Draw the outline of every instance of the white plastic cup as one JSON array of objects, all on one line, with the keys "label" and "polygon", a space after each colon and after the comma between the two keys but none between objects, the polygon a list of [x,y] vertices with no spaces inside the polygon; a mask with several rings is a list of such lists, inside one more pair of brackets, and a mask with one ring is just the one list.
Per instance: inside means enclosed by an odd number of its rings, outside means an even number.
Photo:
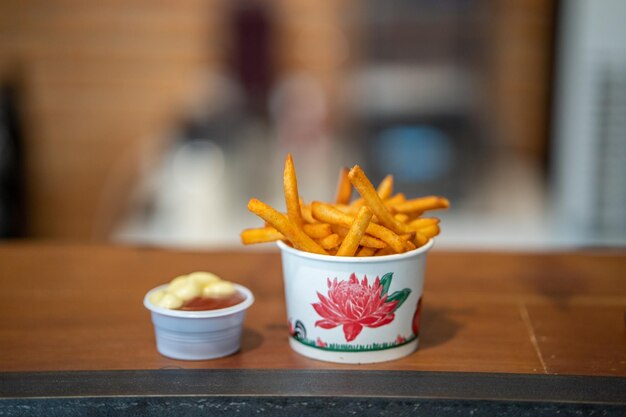
[{"label": "white plastic cup", "polygon": [[277,243],[281,251],[287,313],[290,331],[289,343],[292,349],[301,355],[324,361],[357,364],[389,361],[409,355],[417,349],[419,337],[419,327],[426,255],[433,245],[432,239],[427,244],[415,250],[404,253],[377,257],[342,257],[314,254],[297,250],[282,242]]},{"label": "white plastic cup", "polygon": [[220,358],[237,352],[240,348],[243,325],[246,310],[253,304],[254,298],[250,290],[238,284],[234,284],[236,289],[246,297],[241,303],[230,307],[215,310],[191,311],[171,310],[157,306],[150,302],[150,297],[154,292],[167,288],[167,283],[149,291],[144,298],[144,306],[151,311],[151,316],[155,331],[157,350],[164,356],[175,359],[188,360],[202,360]]}]

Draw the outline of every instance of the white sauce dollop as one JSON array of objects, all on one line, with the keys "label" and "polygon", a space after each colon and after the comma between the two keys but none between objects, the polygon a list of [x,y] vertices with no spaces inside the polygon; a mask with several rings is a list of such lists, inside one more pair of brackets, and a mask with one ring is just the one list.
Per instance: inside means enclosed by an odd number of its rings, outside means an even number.
[{"label": "white sauce dollop", "polygon": [[186,302],[194,298],[199,297],[210,298],[227,297],[232,295],[237,291],[231,282],[223,280],[216,275],[208,272],[199,272],[201,271],[175,277],[165,289],[154,292],[149,299],[151,303],[160,307],[170,309],[178,309]]}]

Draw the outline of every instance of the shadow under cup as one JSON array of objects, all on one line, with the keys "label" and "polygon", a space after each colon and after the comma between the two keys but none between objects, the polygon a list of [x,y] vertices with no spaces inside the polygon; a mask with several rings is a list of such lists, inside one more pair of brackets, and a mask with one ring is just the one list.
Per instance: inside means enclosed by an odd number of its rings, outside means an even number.
[{"label": "shadow under cup", "polygon": [[403,357],[415,351],[418,345],[421,306],[426,256],[434,244],[432,239],[422,247],[406,253],[376,257],[340,257],[314,254],[297,250],[280,241],[277,244],[281,251],[286,303],[290,334],[289,341],[291,348],[299,354],[318,360],[342,363],[370,363],[388,361]]}]

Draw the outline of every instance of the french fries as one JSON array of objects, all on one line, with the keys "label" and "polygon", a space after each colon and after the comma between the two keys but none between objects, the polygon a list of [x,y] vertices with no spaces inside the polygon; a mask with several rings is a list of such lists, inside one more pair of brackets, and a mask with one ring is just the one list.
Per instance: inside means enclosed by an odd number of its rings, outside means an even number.
[{"label": "french fries", "polygon": [[[360,245],[363,247],[368,247],[374,249],[380,249],[389,246],[385,242],[370,235],[366,234],[361,237]],[[338,225],[332,225],[333,231],[339,235],[344,238],[348,233],[349,229]]]},{"label": "french fries", "polygon": [[284,193],[288,217],[297,227],[302,227],[303,223],[302,214],[300,206],[300,201],[298,191],[297,180],[295,168],[291,154],[288,154],[286,159],[283,178],[284,178]]},{"label": "french fries", "polygon": [[339,177],[336,194],[335,204],[342,205],[347,205],[350,201],[352,193],[352,187],[348,177],[349,170],[346,168],[342,168],[340,171]]},{"label": "french fries", "polygon": [[363,257],[374,256],[376,250],[377,249],[364,246],[362,246],[360,250],[358,252],[356,256],[359,257]]},{"label": "french fries", "polygon": [[391,208],[395,213],[409,213],[419,211],[423,212],[423,211],[448,208],[449,206],[449,202],[446,198],[437,196],[427,196],[429,197],[424,197],[406,201],[392,205]]},{"label": "french fries", "polygon": [[385,200],[391,197],[393,192],[393,183],[394,183],[392,175],[387,175],[381,182],[377,188],[376,191],[381,200]]},{"label": "french fries", "polygon": [[355,189],[360,193],[365,202],[383,225],[390,229],[396,233],[401,234],[410,232],[410,228],[405,224],[395,219],[392,213],[387,208],[375,189],[361,168],[356,164],[350,171],[348,176]]},{"label": "french fries", "polygon": [[333,233],[332,228],[330,224],[322,223],[315,223],[311,224],[303,224],[303,231],[312,238],[317,239],[325,238]]},{"label": "french fries", "polygon": [[[349,228],[352,224],[354,220],[354,217],[338,210],[331,205],[326,204],[319,202],[312,202],[312,213],[315,218],[321,221]],[[370,235],[378,238],[388,244],[397,253],[404,252],[404,244],[401,238],[392,231],[378,224],[370,222],[366,229],[366,233]]]},{"label": "french fries", "polygon": [[328,254],[325,250],[299,228],[286,216],[259,200],[252,198],[247,205],[249,210],[263,219],[286,237],[292,243],[295,248],[305,251],[320,254]]},{"label": "french fries", "polygon": [[370,209],[364,206],[359,211],[342,243],[335,256],[354,256],[359,246],[361,240],[365,233],[373,214]]},{"label": "french fries", "polygon": [[241,232],[240,236],[243,244],[248,245],[250,244],[270,242],[285,239],[285,236],[281,233],[277,231],[274,227],[269,226],[267,227],[246,229]]},{"label": "french fries", "polygon": [[[360,167],[356,165],[351,169],[344,168],[340,170],[334,203],[313,202],[307,203],[300,198],[295,167],[292,156],[288,154],[285,160],[283,183],[286,211],[283,213],[257,199],[251,198],[247,208],[266,222],[263,227],[246,229],[240,233],[242,243],[246,245],[282,240],[299,250],[330,256],[357,257],[380,256],[409,251],[421,247],[440,233],[439,219],[434,217],[420,217],[426,211],[449,208],[450,204],[446,197],[432,196],[409,199],[402,193],[394,193],[394,177],[388,174],[375,188]],[[360,198],[351,201],[353,188],[360,194]]]},{"label": "french fries", "polygon": [[311,205],[301,204],[301,213],[304,221],[305,221],[309,224],[313,224],[318,222],[312,217],[311,209]]},{"label": "french fries", "polygon": [[324,249],[327,250],[331,250],[337,248],[341,243],[341,239],[338,234],[332,234],[320,239],[316,240],[319,245]]},{"label": "french fries", "polygon": [[433,225],[433,224],[437,225],[441,222],[438,218],[417,218],[413,220],[412,220],[408,223],[409,227],[413,228],[413,229],[417,230],[421,228]]},{"label": "french fries", "polygon": [[[387,175],[380,183],[376,190],[380,198],[384,200],[385,199],[390,198],[389,202],[393,203],[400,202],[405,200],[404,195],[400,193],[392,197],[390,197],[393,191],[393,176]],[[362,197],[355,200],[350,204],[349,209],[350,212],[355,213],[365,204],[365,200]],[[342,168],[342,172],[343,170],[346,168]]]}]

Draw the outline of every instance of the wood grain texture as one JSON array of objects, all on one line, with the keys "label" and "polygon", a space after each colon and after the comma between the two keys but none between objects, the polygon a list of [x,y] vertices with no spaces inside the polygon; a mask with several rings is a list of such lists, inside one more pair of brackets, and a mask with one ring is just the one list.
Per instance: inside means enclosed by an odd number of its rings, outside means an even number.
[{"label": "wood grain texture", "polygon": [[[626,332],[624,320],[626,309],[626,257],[624,252],[582,252],[541,254],[434,252],[429,255],[420,349],[415,353],[398,361],[369,365],[342,365],[320,362],[299,356],[288,348],[280,258],[277,252],[191,252],[135,247],[32,243],[0,244],[0,371],[157,369],[166,368],[331,369],[408,370],[626,376]],[[208,270],[249,287],[255,293],[256,301],[247,314],[241,352],[229,357],[210,361],[185,362],[164,358],[156,351],[149,314],[142,304],[144,293],[177,275],[195,270]]]}]

